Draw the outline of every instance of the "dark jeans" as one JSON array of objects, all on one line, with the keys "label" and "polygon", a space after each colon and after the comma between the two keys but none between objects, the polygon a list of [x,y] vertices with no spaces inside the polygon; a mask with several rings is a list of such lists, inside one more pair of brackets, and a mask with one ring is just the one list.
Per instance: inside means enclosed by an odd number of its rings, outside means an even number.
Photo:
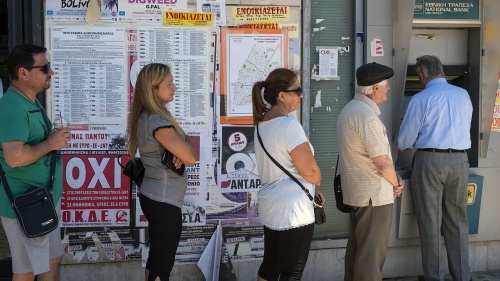
[{"label": "dark jeans", "polygon": [[140,205],[148,221],[148,226],[150,249],[146,267],[149,271],[148,281],[154,280],[159,276],[161,281],[169,280],[169,276],[174,264],[176,251],[179,243],[182,229],[182,218],[181,209],[175,206],[165,203],[156,201],[140,194]]},{"label": "dark jeans", "polygon": [[314,224],[310,224],[305,226],[282,231],[277,231],[264,227],[264,257],[258,273],[259,276],[269,281],[280,280],[301,280],[302,275],[306,265],[314,229]]}]

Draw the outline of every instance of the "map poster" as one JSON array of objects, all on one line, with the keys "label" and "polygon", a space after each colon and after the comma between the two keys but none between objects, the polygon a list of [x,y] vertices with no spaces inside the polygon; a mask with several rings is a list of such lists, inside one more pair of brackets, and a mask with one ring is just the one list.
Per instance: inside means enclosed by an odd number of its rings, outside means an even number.
[{"label": "map poster", "polygon": [[221,28],[221,86],[220,121],[221,124],[252,124],[252,88],[254,83],[258,81],[264,80],[273,69],[281,67],[287,67],[288,55],[288,32],[285,30],[264,30],[233,28]]}]

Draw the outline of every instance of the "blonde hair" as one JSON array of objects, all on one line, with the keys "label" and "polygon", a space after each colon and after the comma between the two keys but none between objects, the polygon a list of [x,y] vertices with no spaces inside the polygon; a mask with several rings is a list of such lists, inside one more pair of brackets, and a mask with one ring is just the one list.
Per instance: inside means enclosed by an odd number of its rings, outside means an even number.
[{"label": "blonde hair", "polygon": [[134,91],[127,128],[128,150],[128,154],[131,158],[135,157],[137,146],[137,138],[138,120],[142,113],[157,114],[165,118],[168,122],[172,124],[175,130],[180,134],[185,134],[185,133],[167,109],[167,108],[160,103],[156,95],[154,90],[158,88],[159,84],[166,79],[169,74],[171,74],[170,68],[167,65],[159,63],[152,63],[143,67],[140,72],[137,79]]}]

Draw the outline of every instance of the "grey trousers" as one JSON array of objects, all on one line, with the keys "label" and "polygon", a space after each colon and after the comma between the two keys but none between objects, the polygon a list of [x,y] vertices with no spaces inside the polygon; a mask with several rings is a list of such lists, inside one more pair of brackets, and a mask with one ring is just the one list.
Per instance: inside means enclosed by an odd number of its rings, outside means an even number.
[{"label": "grey trousers", "polygon": [[414,157],[413,168],[411,176],[411,187],[421,241],[422,261],[424,276],[426,281],[444,281],[445,269],[441,239],[442,232],[446,245],[449,271],[454,281],[469,281],[471,276],[469,264],[468,221],[466,213],[467,199],[467,187],[469,171],[469,165],[466,153],[450,153],[417,151]]},{"label": "grey trousers", "polygon": [[350,220],[350,232],[347,245],[345,259],[345,270],[344,281],[382,281],[382,270],[386,257],[393,212],[393,204],[373,207],[371,204],[367,207],[351,207]]}]

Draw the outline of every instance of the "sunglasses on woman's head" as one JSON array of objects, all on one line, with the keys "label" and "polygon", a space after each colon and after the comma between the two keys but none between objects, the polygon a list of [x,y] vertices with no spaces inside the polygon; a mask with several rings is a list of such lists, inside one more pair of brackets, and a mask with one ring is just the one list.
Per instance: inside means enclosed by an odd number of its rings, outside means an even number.
[{"label": "sunglasses on woman's head", "polygon": [[23,68],[29,69],[40,68],[41,70],[44,74],[48,74],[51,68],[50,63],[49,61],[47,64],[40,66],[26,66]]}]

